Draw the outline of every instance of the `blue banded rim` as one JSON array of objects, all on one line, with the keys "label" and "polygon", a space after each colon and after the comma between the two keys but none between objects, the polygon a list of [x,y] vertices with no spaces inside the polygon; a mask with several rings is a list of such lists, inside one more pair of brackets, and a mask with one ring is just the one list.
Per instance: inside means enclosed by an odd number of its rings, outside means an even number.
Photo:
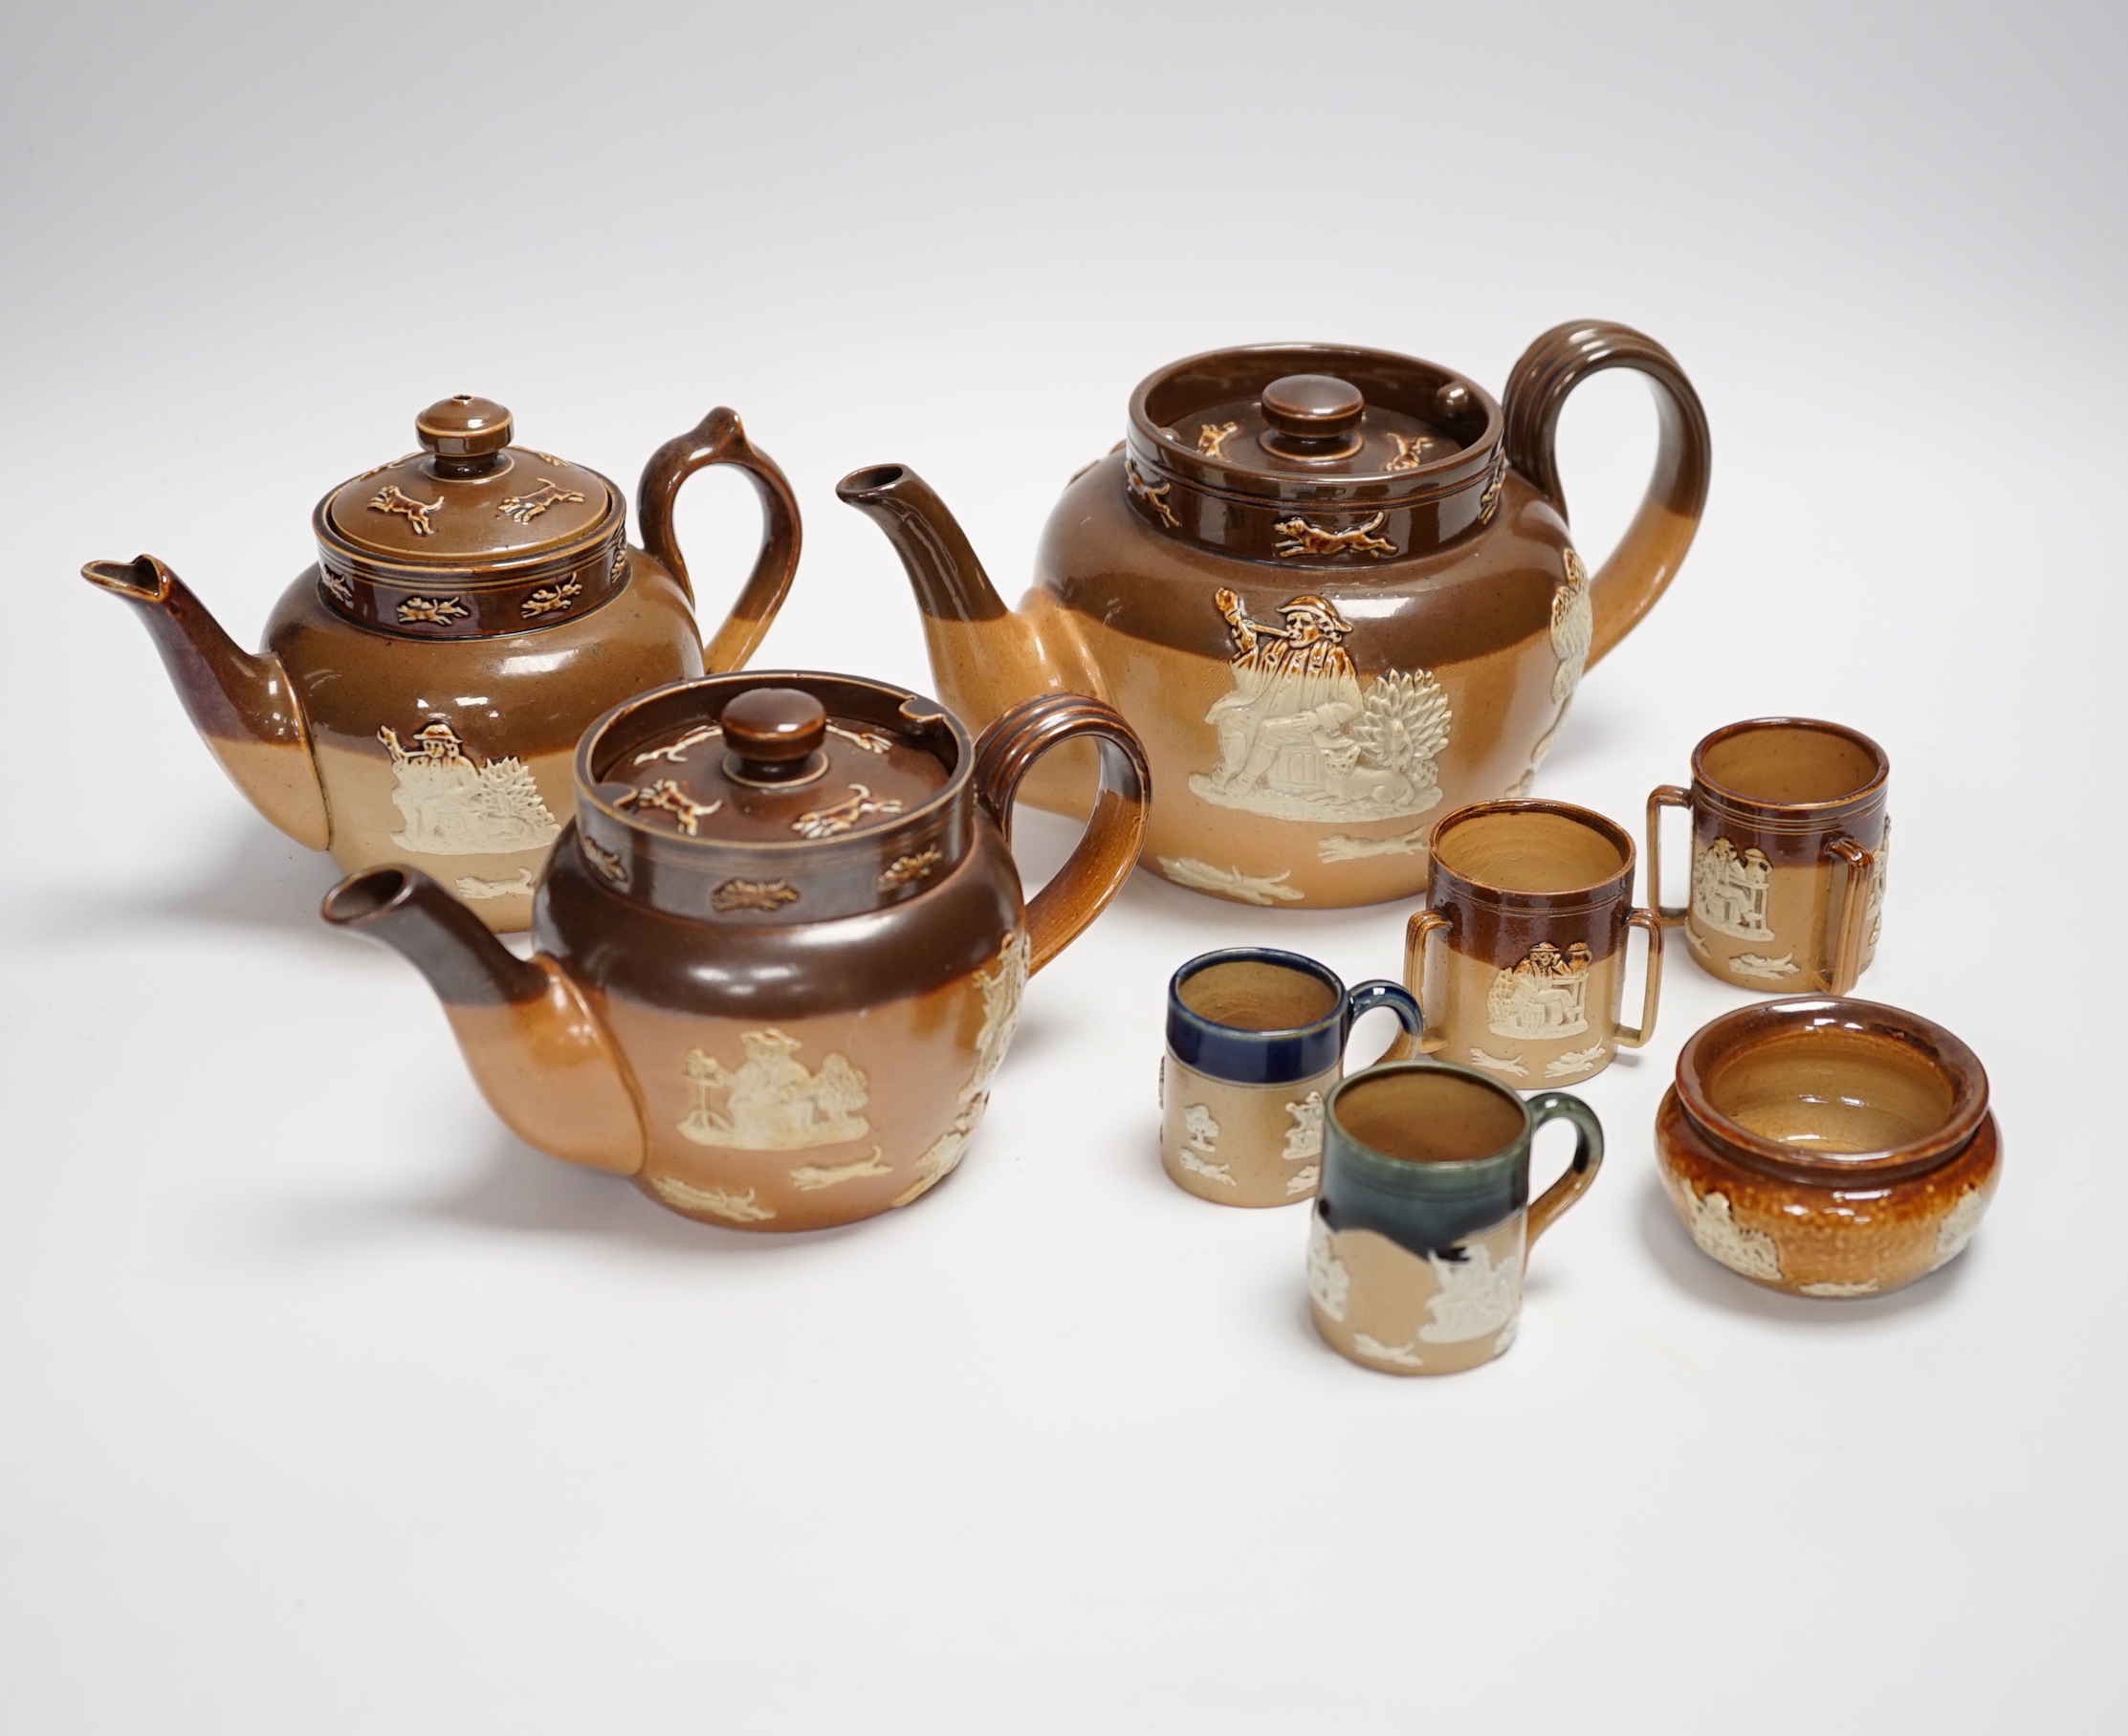
[{"label": "blue banded rim", "polygon": [[[1322,963],[1298,954],[1268,948],[1229,948],[1199,955],[1184,963],[1170,979],[1167,1000],[1167,1047],[1178,1062],[1201,1073],[1235,1084],[1285,1084],[1319,1075],[1338,1066],[1350,1020],[1349,996],[1343,980]],[[1328,1011],[1316,1021],[1289,1028],[1257,1029],[1220,1023],[1196,1013],[1184,1003],[1181,991],[1192,978],[1212,967],[1235,963],[1257,963],[1308,977],[1327,990],[1332,1000]]]}]

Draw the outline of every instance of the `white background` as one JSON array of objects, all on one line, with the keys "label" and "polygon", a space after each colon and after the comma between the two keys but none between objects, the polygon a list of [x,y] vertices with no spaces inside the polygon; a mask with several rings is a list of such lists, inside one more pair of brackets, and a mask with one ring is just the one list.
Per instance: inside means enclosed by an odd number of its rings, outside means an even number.
[{"label": "white background", "polygon": [[[0,1725],[11,1731],[1318,1730],[1879,1730],[2120,1727],[2123,1513],[2122,942],[2122,30],[2118,7],[514,7],[165,8],[10,6],[0,54],[0,532],[7,760],[0,1185]],[[809,518],[796,592],[760,658],[929,685],[915,610],[886,541],[830,491],[856,465],[906,460],[954,505],[1009,595],[1064,478],[1121,435],[1129,390],[1160,363],[1219,343],[1315,337],[1432,356],[1498,389],[1529,338],[1589,315],[1634,322],[1671,346],[1704,395],[1716,445],[1709,516],[1675,592],[1588,683],[1538,788],[1628,821],[1711,726],[1778,710],[1844,719],[1888,745],[1899,855],[1870,994],[1944,1022],[1990,1066],[2008,1154],[1995,1211],[1954,1267],[1884,1301],[1813,1305],[1761,1293],[1697,1254],[1656,1191],[1650,1118],[1683,1037],[1744,998],[1675,957],[1657,1041],[1590,1086],[1612,1149],[1595,1190],[1536,1251],[1522,1341],[1502,1363],[1437,1384],[1364,1373],[1313,1340],[1301,1285],[1305,1211],[1222,1212],[1171,1187],[1153,1153],[1162,982],[1193,952],[1250,940],[1313,951],[1350,979],[1395,973],[1404,910],[1260,913],[1137,877],[1104,921],[1038,980],[970,1161],[921,1207],[843,1232],[779,1241],[700,1227],[512,1140],[476,1098],[426,986],[398,957],[315,919],[333,871],[252,817],[189,732],[139,625],[72,575],[84,559],[165,556],[248,644],[308,553],[308,508],[328,486],[407,448],[413,412],[455,390],[507,402],[525,439],[631,482],[650,449],[722,401],[791,472]],[[1609,375],[1569,408],[1562,469],[1591,566],[1629,516],[1654,438],[1645,391]],[[704,595],[727,595],[754,541],[751,493],[722,475],[692,484],[681,520]],[[1069,831],[1023,816],[1022,862],[1046,873]]]}]

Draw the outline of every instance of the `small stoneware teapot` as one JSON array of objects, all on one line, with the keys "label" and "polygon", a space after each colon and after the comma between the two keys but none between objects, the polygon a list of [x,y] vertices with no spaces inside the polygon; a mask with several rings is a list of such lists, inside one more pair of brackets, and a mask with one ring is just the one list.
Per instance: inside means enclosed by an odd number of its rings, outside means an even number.
[{"label": "small stoneware teapot", "polygon": [[[467,1059],[492,1107],[520,1136],[559,1157],[619,1174],[683,1216],[776,1232],[846,1223],[913,1200],[955,1167],[976,1129],[1013,1029],[1024,982],[1102,911],[1131,870],[1142,837],[1149,786],[1142,749],[1112,709],[1080,695],[1045,694],[1011,710],[976,740],[937,703],[879,683],[818,673],[699,678],[624,703],[591,727],[575,755],[576,818],[557,845],[535,899],[536,955],[522,961],[418,869],[380,868],[345,880],[323,902],[327,922],[368,930],[419,966],[442,999]],[[1088,829],[1064,868],[1025,906],[1007,839],[1014,794],[1030,764],[1054,744],[1090,736],[1100,746],[1101,785]]]},{"label": "small stoneware teapot", "polygon": [[[312,515],[319,559],[282,594],[256,657],[242,652],[168,566],[153,557],[85,565],[82,576],[139,610],[195,725],[231,779],[276,827],[352,871],[387,861],[416,864],[436,874],[497,931],[526,927],[535,881],[568,807],[571,756],[584,726],[619,700],[680,678],[742,666],[765,633],[788,589],[801,543],[798,505],[779,467],[748,443],[735,413],[723,407],[652,454],[640,482],[641,550],[626,544],[625,494],[602,474],[512,442],[511,413],[489,400],[461,395],[431,406],[415,420],[422,450],[363,473],[328,493]],[[684,478],[711,464],[734,464],[757,486],[766,517],[760,555],[729,617],[705,651],[672,523],[672,506]]]},{"label": "small stoneware teapot", "polygon": [[[914,583],[940,694],[975,726],[1035,691],[1084,691],[1115,704],[1145,742],[1159,790],[1148,833],[1147,865],[1175,883],[1251,904],[1354,905],[1416,895],[1426,885],[1427,815],[1528,790],[1586,668],[1607,653],[1663,592],[1693,538],[1708,483],[1711,450],[1700,400],[1667,350],[1625,326],[1590,321],[1560,326],[1534,342],[1511,374],[1503,407],[1471,380],[1433,363],[1372,349],[1284,344],[1214,351],[1162,368],[1135,390],[1126,441],[1075,476],[1051,516],[1037,557],[1036,584],[1017,613],[1007,610],[938,498],[906,467],[881,466],[845,477],[838,493],[885,525]],[[1591,580],[1571,545],[1552,439],[1565,398],[1589,374],[1617,365],[1639,369],[1654,385],[1661,434],[1649,494],[1616,551]],[[1029,782],[1028,801],[1083,814],[1092,773],[1083,756],[1061,756]]]}]

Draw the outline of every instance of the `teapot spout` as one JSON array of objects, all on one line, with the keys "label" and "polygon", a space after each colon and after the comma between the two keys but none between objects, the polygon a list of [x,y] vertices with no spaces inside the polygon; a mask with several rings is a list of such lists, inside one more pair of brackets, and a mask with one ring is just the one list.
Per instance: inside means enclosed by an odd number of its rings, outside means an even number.
[{"label": "teapot spout", "polygon": [[1015,704],[1046,692],[1074,692],[1103,697],[1089,660],[1060,611],[1016,613],[1006,609],[954,516],[926,483],[906,466],[888,464],[853,472],[837,486],[837,496],[878,521],[903,560],[923,615],[927,648],[939,695],[973,730],[979,731]]},{"label": "teapot spout", "polygon": [[469,1066],[493,1110],[521,1138],[559,1158],[624,1176],[635,1175],[644,1162],[646,1142],[634,1097],[610,1039],[569,978],[544,954],[519,960],[475,916],[429,877],[411,868],[386,867],[353,875],[325,896],[319,913],[333,926],[363,931],[398,951],[421,971],[440,999]]},{"label": "teapot spout", "polygon": [[143,554],[131,562],[94,561],[80,569],[90,582],[130,604],[143,618],[193,724],[231,780],[268,820],[303,846],[327,849],[331,831],[328,810],[312,750],[309,727],[286,671],[274,656],[251,656],[232,642],[186,584],[160,560]]}]

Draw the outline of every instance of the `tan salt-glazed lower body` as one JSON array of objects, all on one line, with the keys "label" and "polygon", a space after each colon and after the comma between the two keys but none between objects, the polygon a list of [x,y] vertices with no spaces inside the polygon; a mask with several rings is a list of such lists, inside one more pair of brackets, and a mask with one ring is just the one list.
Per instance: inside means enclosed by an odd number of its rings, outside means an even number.
[{"label": "tan salt-glazed lower body", "polygon": [[1847,1190],[1802,1186],[1728,1162],[1689,1125],[1672,1088],[1657,1112],[1656,1162],[1666,1194],[1699,1249],[1730,1270],[1768,1288],[1816,1298],[1853,1298],[1889,1293],[1937,1269],[1962,1253],[1984,1217],[1999,1179],[2000,1145],[1991,1121],[1953,1163],[1923,1175]]},{"label": "tan salt-glazed lower body", "polygon": [[922,995],[821,1017],[761,1021],[687,1015],[568,985],[557,971],[558,992],[574,994],[610,1035],[633,1091],[600,1083],[600,1068],[571,1066],[551,1042],[536,1078],[525,1077],[525,1017],[511,1007],[449,1006],[453,1026],[494,1108],[524,1136],[561,1155],[627,1176],[662,1205],[703,1221],[765,1232],[814,1229],[856,1221],[918,1198],[957,1166],[983,1114],[992,1079],[1012,1036],[1028,962],[1026,934],[1016,931],[985,967]]},{"label": "tan salt-glazed lower body", "polygon": [[1511,1345],[1518,1329],[1525,1264],[1526,1211],[1517,1211],[1502,1222],[1460,1242],[1460,1262],[1422,1258],[1372,1229],[1330,1230],[1318,1212],[1312,1219],[1307,1272],[1312,1319],[1326,1342],[1355,1362],[1381,1372],[1409,1374],[1443,1374],[1466,1371],[1502,1355]]},{"label": "tan salt-glazed lower body", "polygon": [[1427,1024],[1426,1053],[1482,1071],[1522,1091],[1565,1086],[1588,1079],[1611,1063],[1616,1048],[1625,954],[1621,949],[1592,962],[1580,981],[1558,991],[1558,1005],[1528,1009],[1522,1019],[1501,1029],[1490,1017],[1490,998],[1503,971],[1490,960],[1473,957],[1449,945],[1437,947],[1424,976],[1422,1000]]},{"label": "tan salt-glazed lower body", "polygon": [[[1768,870],[1764,912],[1708,898],[1701,890],[1700,848],[1694,849],[1694,894],[1683,928],[1687,947],[1696,960],[1711,974],[1736,986],[1760,991],[1804,992],[1823,985],[1829,958],[1828,932],[1836,877],[1844,871],[1838,863],[1828,862],[1807,867],[1773,867]],[[1874,959],[1884,885],[1883,848],[1864,897],[1868,900],[1860,969]]]},{"label": "tan salt-glazed lower body", "polygon": [[1162,1162],[1168,1176],[1185,1191],[1219,1204],[1269,1208],[1314,1197],[1319,1180],[1325,1097],[1342,1075],[1338,1068],[1285,1084],[1241,1085],[1201,1073],[1168,1054],[1161,1065]]},{"label": "tan salt-glazed lower body", "polygon": [[[1175,885],[1264,908],[1334,908],[1403,899],[1422,893],[1427,878],[1427,840],[1436,820],[1464,804],[1524,790],[1568,707],[1551,693],[1562,665],[1547,632],[1539,632],[1485,655],[1431,668],[1452,714],[1449,738],[1419,796],[1376,818],[1361,802],[1324,820],[1284,818],[1243,802],[1277,803],[1262,788],[1218,801],[1222,760],[1220,733],[1206,714],[1237,690],[1229,656],[1199,655],[1146,643],[1062,608],[1046,591],[1037,589],[1020,606],[1031,623],[1076,636],[1105,676],[1108,699],[1130,719],[1146,748],[1156,790],[1141,864]],[[1091,751],[1069,747],[1051,756],[1025,781],[1023,801],[1081,818],[1088,811],[1095,779]],[[936,661],[938,641],[961,624],[926,621]],[[1207,618],[1218,620],[1209,582],[1204,592]],[[1302,575],[1294,574],[1291,589],[1307,590]]]}]

